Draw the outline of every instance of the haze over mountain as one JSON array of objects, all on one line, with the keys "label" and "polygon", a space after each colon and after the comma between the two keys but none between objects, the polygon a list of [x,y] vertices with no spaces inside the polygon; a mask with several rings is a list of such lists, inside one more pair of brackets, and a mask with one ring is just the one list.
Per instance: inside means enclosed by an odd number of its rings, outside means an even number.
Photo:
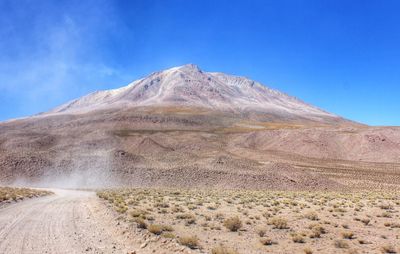
[{"label": "haze over mountain", "polygon": [[190,64],[154,73],[119,89],[96,92],[60,106],[48,112],[26,118],[0,123],[0,182],[32,184],[42,186],[53,185],[67,187],[129,186],[210,187],[262,189],[336,189],[359,188],[390,188],[400,181],[400,130],[396,127],[369,127],[327,112],[249,79],[215,72],[205,72],[195,65]]}]

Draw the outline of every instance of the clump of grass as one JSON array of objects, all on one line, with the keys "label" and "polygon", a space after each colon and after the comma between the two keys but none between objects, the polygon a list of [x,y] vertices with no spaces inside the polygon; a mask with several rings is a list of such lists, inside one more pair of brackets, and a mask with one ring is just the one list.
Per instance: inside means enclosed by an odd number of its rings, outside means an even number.
[{"label": "clump of grass", "polygon": [[240,254],[237,251],[231,248],[225,247],[221,245],[220,246],[214,247],[211,251],[212,254]]},{"label": "clump of grass", "polygon": [[361,222],[366,226],[370,223],[370,219],[368,218],[363,218],[365,219],[361,219]]},{"label": "clump of grass", "polygon": [[197,236],[184,236],[179,238],[179,243],[190,248],[190,249],[194,249],[198,248],[199,244],[199,240],[198,240]]},{"label": "clump of grass", "polygon": [[261,244],[264,245],[272,245],[276,243],[272,240],[273,239],[268,238],[261,238],[260,241]]},{"label": "clump of grass", "polygon": [[319,220],[318,214],[315,212],[309,212],[305,214],[304,217],[310,220],[316,221]]},{"label": "clump of grass", "polygon": [[172,239],[176,237],[175,234],[174,234],[170,232],[164,232],[163,234],[162,232],[162,237],[167,238],[171,238]]},{"label": "clump of grass", "polygon": [[264,237],[266,233],[266,229],[262,228],[260,228],[257,230],[257,234],[261,237]]},{"label": "clump of grass", "polygon": [[270,224],[272,224],[273,225],[275,229],[288,229],[289,227],[288,228],[288,223],[286,219],[279,217],[275,217],[270,220]]},{"label": "clump of grass", "polygon": [[313,224],[315,225],[311,225],[310,224],[309,229],[312,231],[310,235],[310,238],[320,238],[322,234],[325,234],[326,232],[325,228],[322,226],[318,224]]},{"label": "clump of grass", "polygon": [[354,239],[354,233],[349,231],[345,231],[347,232],[342,232],[342,237],[345,239]]},{"label": "clump of grass", "polygon": [[233,217],[229,218],[224,221],[224,226],[231,231],[234,232],[238,231],[242,226],[242,223],[238,216]]},{"label": "clump of grass", "polygon": [[130,211],[129,214],[132,217],[136,218],[138,217],[145,218],[146,212],[141,210],[132,210],[134,211]]},{"label": "clump of grass", "polygon": [[381,249],[382,253],[397,253],[397,252],[394,246],[390,245],[385,245],[384,247],[383,245]]},{"label": "clump of grass", "polygon": [[334,243],[335,247],[337,248],[348,249],[349,247],[349,245],[346,241],[342,240],[336,240]]},{"label": "clump of grass", "polygon": [[293,242],[298,243],[305,243],[305,239],[304,238],[301,234],[297,233],[293,233],[291,234],[292,240]]},{"label": "clump of grass", "polygon": [[159,235],[163,232],[163,227],[160,225],[154,224],[150,224],[152,225],[148,225],[147,230],[148,228],[148,231],[154,234]]},{"label": "clump of grass", "polygon": [[147,223],[143,220],[145,219],[139,218],[135,218],[134,222],[136,223],[138,228],[145,229],[147,228]]},{"label": "clump of grass", "polygon": [[311,248],[309,247],[307,247],[303,249],[303,252],[306,254],[312,254],[313,252]]},{"label": "clump of grass", "polygon": [[161,225],[162,231],[164,232],[165,231],[169,232],[174,231],[173,227],[169,225]]}]

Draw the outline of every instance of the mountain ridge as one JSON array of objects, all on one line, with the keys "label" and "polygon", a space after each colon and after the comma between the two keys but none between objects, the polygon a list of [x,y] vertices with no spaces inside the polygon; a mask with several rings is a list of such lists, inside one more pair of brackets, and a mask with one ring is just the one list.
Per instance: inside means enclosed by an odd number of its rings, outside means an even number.
[{"label": "mountain ridge", "polygon": [[249,112],[277,115],[283,118],[303,118],[319,122],[343,121],[343,118],[306,103],[299,99],[263,85],[258,82],[245,77],[229,75],[219,72],[204,72],[197,65],[189,64],[155,72],[143,78],[132,82],[126,86],[117,89],[97,91],[64,104],[51,110],[43,115],[56,114],[73,114],[111,108],[180,106],[185,107],[197,107],[212,110],[240,113]]}]

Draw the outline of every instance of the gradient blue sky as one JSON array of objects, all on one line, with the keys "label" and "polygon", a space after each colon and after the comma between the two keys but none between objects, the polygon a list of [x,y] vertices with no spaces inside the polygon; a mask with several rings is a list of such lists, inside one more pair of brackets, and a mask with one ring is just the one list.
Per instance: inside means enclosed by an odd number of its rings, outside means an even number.
[{"label": "gradient blue sky", "polygon": [[123,86],[154,71],[193,62],[206,71],[218,71],[249,77],[273,88],[278,89],[324,109],[350,119],[373,125],[400,125],[400,1],[336,0],[273,1],[197,0],[160,0],[122,1],[82,0],[50,1],[0,0],[0,120],[25,116],[48,110],[55,106],[93,91]]}]

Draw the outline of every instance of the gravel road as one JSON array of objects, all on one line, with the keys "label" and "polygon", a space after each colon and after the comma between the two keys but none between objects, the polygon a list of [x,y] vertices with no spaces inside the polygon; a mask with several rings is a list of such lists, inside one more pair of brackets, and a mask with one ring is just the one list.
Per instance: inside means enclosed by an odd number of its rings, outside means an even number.
[{"label": "gravel road", "polygon": [[50,196],[34,199],[12,204],[0,209],[0,253],[15,254],[29,253],[30,254],[39,254],[48,253],[52,254],[75,253],[128,253],[129,251],[113,232],[107,224],[98,217],[99,210],[98,201],[94,192],[67,190],[52,190],[55,194]]}]

